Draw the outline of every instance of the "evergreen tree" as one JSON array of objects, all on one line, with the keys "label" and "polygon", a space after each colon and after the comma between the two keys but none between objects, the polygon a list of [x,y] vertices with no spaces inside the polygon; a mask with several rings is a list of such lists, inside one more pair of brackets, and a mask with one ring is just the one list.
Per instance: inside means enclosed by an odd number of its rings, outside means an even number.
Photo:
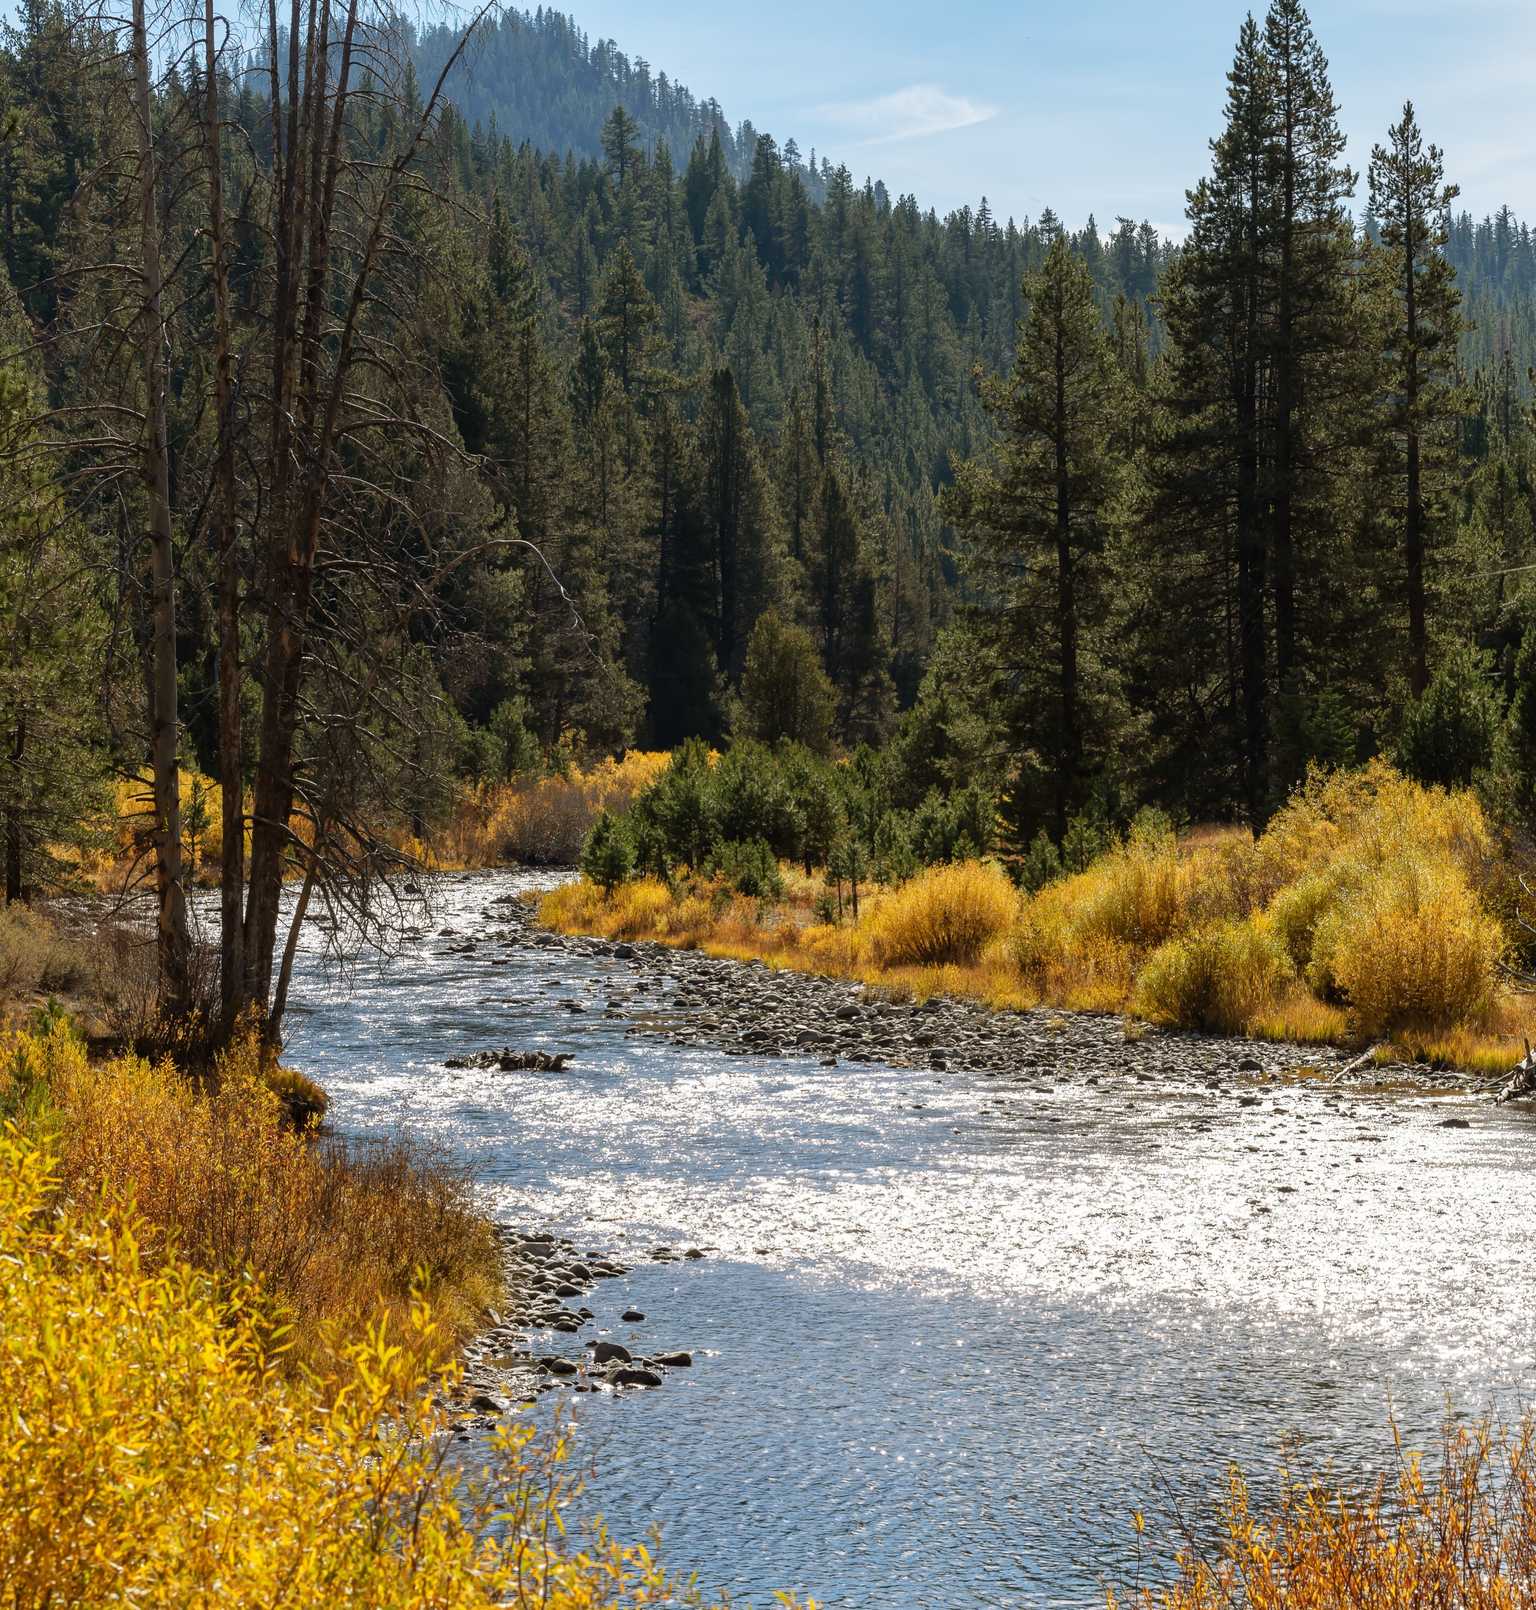
[{"label": "evergreen tree", "polygon": [[813,640],[807,632],[771,610],[760,617],[750,638],[742,681],[738,731],[770,744],[786,739],[820,755],[829,748],[836,694],[822,669]]},{"label": "evergreen tree", "polygon": [[1059,841],[1071,816],[1080,809],[1105,758],[1114,699],[1106,683],[1101,654],[1109,592],[1106,552],[1111,506],[1122,469],[1110,445],[1124,395],[1114,353],[1099,311],[1089,269],[1058,236],[1038,273],[1026,281],[1027,314],[1011,376],[984,382],[983,396],[1000,429],[995,453],[959,465],[951,507],[970,548],[969,567],[977,589],[977,622],[1012,684],[1010,735],[1022,762],[1038,766],[1047,780],[1051,823]]},{"label": "evergreen tree", "polygon": [[1457,342],[1463,325],[1455,273],[1444,251],[1448,239],[1444,218],[1459,189],[1445,183],[1441,150],[1424,142],[1411,101],[1383,144],[1373,147],[1369,171],[1371,209],[1380,229],[1380,246],[1372,252],[1373,279],[1379,288],[1384,362],[1385,442],[1384,489],[1390,508],[1399,510],[1400,548],[1407,623],[1407,673],[1412,694],[1422,696],[1429,684],[1429,603],[1432,585],[1427,573],[1445,515],[1446,482],[1453,463],[1455,427],[1462,407],[1457,384]]}]

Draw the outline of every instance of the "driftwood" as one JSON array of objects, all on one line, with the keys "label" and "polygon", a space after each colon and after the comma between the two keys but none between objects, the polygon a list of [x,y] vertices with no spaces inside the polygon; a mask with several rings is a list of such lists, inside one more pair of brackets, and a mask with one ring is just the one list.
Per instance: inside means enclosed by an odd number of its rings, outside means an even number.
[{"label": "driftwood", "polygon": [[1526,1040],[1526,1054],[1500,1086],[1494,1097],[1496,1103],[1536,1096],[1536,1052],[1532,1048],[1530,1042]]},{"label": "driftwood", "polygon": [[497,1069],[501,1071],[522,1071],[561,1072],[571,1060],[571,1054],[555,1054],[539,1051],[515,1051],[506,1048],[479,1052],[467,1057],[447,1059],[445,1066],[455,1069]]},{"label": "driftwood", "polygon": [[1333,1086],[1339,1084],[1366,1065],[1383,1047],[1384,1042],[1371,1046],[1342,1068],[1328,1083]]}]

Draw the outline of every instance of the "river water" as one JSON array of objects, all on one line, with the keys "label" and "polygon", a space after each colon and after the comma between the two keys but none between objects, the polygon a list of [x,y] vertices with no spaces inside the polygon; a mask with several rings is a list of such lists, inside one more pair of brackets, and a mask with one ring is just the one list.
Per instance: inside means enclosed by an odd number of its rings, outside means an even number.
[{"label": "river water", "polygon": [[[296,978],[290,1056],[330,1090],[334,1127],[355,1136],[407,1128],[442,1141],[475,1172],[494,1214],[634,1264],[585,1298],[598,1317],[583,1335],[612,1335],[640,1352],[692,1348],[696,1362],[657,1390],[567,1397],[580,1454],[594,1469],[590,1498],[620,1538],[661,1527],[667,1564],[759,1607],[781,1586],[859,1610],[1101,1604],[1105,1582],[1128,1583],[1139,1569],[1131,1513],[1141,1507],[1164,1547],[1176,1512],[1207,1516],[1233,1459],[1261,1478],[1288,1457],[1359,1480],[1391,1463],[1390,1413],[1413,1445],[1432,1443],[1444,1413],[1519,1412],[1536,1364],[1536,1264],[1531,1255],[1531,1116],[1465,1102],[1271,1085],[1258,1103],[1132,1082],[1138,1048],[1123,1047],[1124,1079],[1037,1081],[1018,1093],[986,1078],[681,1048],[603,1016],[604,1000],[635,981],[621,961],[497,942],[494,901],[536,879],[493,872],[435,883],[431,925],[388,967],[362,963],[337,980],[307,943]],[[446,1057],[501,1044],[575,1053],[560,1075],[445,1069]],[[710,1249],[702,1261],[656,1264],[644,1255],[657,1244]],[[580,1338],[538,1338],[539,1350],[576,1352]]]}]

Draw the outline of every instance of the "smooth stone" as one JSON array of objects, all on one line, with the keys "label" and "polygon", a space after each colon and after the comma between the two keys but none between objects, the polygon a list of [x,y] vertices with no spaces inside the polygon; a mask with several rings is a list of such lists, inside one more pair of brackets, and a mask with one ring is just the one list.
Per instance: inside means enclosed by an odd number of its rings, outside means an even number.
[{"label": "smooth stone", "polygon": [[653,1356],[652,1362],[663,1366],[676,1367],[690,1367],[692,1363],[692,1354],[686,1350],[677,1352],[657,1354]]},{"label": "smooth stone", "polygon": [[663,1378],[657,1371],[643,1367],[630,1365],[620,1369],[611,1376],[614,1383],[623,1386],[658,1387],[663,1384]]},{"label": "smooth stone", "polygon": [[594,1363],[598,1365],[613,1361],[627,1364],[632,1361],[633,1356],[629,1349],[619,1343],[606,1340],[599,1340],[590,1344]]},{"label": "smooth stone", "polygon": [[621,1317],[624,1322],[635,1323],[642,1322],[646,1317],[644,1313],[635,1309],[628,1309],[623,1312]]}]

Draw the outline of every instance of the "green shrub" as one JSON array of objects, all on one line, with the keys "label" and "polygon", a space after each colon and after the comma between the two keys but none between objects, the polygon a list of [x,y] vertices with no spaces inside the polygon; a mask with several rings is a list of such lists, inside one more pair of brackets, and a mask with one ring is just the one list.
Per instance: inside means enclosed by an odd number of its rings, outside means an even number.
[{"label": "green shrub", "polygon": [[1452,648],[1422,697],[1412,702],[1405,711],[1396,754],[1397,764],[1407,776],[1426,785],[1465,786],[1491,765],[1503,715],[1484,656],[1468,645]]},{"label": "green shrub", "polygon": [[634,873],[636,861],[635,846],[624,824],[604,809],[598,816],[587,836],[581,852],[580,867],[583,874],[609,896]]},{"label": "green shrub", "polygon": [[765,840],[759,838],[745,841],[727,841],[718,846],[712,859],[712,868],[737,893],[759,899],[777,899],[783,894],[783,886],[779,865],[771,847]]}]

